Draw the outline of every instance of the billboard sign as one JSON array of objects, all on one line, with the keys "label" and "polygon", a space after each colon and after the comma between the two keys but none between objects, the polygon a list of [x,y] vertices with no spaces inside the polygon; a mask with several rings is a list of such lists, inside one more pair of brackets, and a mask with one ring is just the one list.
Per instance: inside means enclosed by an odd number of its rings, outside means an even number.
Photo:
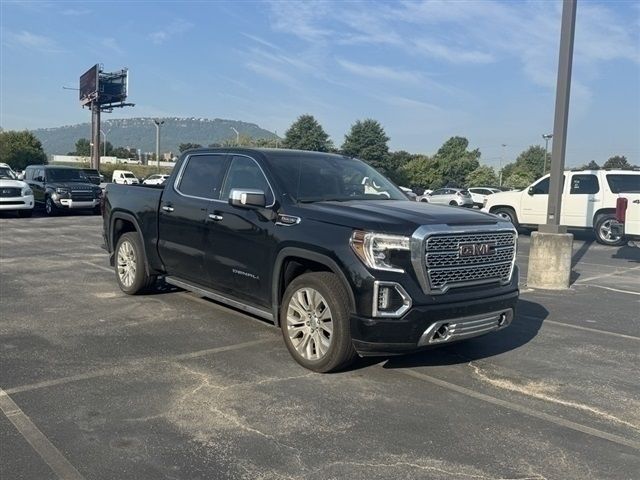
[{"label": "billboard sign", "polygon": [[100,71],[98,63],[87,71],[80,77],[79,92],[79,97],[80,101],[83,106],[97,99],[98,98],[99,80],[99,73]]},{"label": "billboard sign", "polygon": [[128,79],[128,69],[123,69],[123,70],[111,73],[100,73],[99,78],[99,103],[102,105],[110,105],[122,103],[127,99]]}]

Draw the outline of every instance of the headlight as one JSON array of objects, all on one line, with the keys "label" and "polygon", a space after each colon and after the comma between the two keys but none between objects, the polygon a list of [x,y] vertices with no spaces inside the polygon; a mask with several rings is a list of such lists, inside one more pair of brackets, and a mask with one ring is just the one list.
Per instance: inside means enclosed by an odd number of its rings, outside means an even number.
[{"label": "headlight", "polygon": [[33,195],[33,191],[28,187],[26,187],[22,190],[21,195],[22,196],[28,196]]},{"label": "headlight", "polygon": [[403,236],[361,231],[354,231],[351,237],[350,244],[353,250],[366,266],[373,269],[397,272],[404,272],[404,268],[394,263],[393,254],[396,253],[410,250],[410,238]]},{"label": "headlight", "polygon": [[57,187],[59,188],[56,188],[56,193],[63,195],[65,194],[69,194],[70,192],[70,190],[66,188],[61,187]]}]

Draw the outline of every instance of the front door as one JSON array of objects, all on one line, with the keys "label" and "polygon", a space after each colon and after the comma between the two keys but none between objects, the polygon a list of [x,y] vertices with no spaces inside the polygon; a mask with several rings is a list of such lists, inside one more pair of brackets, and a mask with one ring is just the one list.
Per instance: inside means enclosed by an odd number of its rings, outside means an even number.
[{"label": "front door", "polygon": [[[537,225],[542,224],[546,224],[549,192],[549,186],[550,178],[547,176],[523,191],[520,204],[520,212],[518,212],[519,223]],[[564,175],[563,177],[563,189],[564,187]]]},{"label": "front door", "polygon": [[205,257],[207,251],[217,248],[209,232],[211,225],[208,216],[212,204],[219,201],[220,189],[228,161],[226,155],[210,154],[195,154],[185,158],[175,183],[165,186],[158,215],[159,231],[158,251],[169,275],[176,276],[192,282],[206,286],[210,283]]},{"label": "front door", "polygon": [[[215,243],[215,248],[211,248],[206,252],[208,268],[213,288],[226,292],[237,298],[243,299],[255,304],[268,307],[270,303],[271,275],[276,242],[273,238],[274,221],[269,218],[270,209],[274,203],[274,194],[261,168],[252,157],[237,155],[232,158],[220,197],[223,202],[217,202],[211,205],[210,215],[212,227],[209,231],[211,241]],[[228,202],[231,189],[249,189],[260,190],[265,192],[267,208],[261,210],[245,209],[231,206]]]}]

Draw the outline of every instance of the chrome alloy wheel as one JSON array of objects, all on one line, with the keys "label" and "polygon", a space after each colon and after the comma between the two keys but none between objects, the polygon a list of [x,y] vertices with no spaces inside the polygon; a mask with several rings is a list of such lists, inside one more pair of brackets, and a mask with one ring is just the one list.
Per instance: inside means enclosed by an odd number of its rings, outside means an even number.
[{"label": "chrome alloy wheel", "polygon": [[121,283],[127,288],[131,287],[134,282],[136,274],[136,258],[135,251],[132,245],[129,241],[122,242],[118,251],[117,260],[117,273]]},{"label": "chrome alloy wheel", "polygon": [[614,243],[620,240],[620,236],[613,234],[612,229],[613,219],[608,219],[603,222],[600,226],[599,231],[600,236],[603,241],[610,243]]},{"label": "chrome alloy wheel", "polygon": [[308,360],[320,360],[325,356],[331,344],[333,329],[332,315],[327,302],[321,294],[313,288],[305,287],[296,291],[292,296],[287,307],[286,326],[288,335],[294,348],[304,358]]}]

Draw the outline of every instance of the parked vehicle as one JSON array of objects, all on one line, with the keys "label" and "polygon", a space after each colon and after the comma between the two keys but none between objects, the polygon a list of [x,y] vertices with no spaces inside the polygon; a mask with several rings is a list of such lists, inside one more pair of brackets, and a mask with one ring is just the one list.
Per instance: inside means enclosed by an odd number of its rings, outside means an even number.
[{"label": "parked vehicle", "polygon": [[35,204],[44,207],[46,214],[51,216],[56,215],[59,211],[69,209],[92,209],[95,213],[100,214],[100,202],[102,195],[102,188],[90,182],[81,168],[49,165],[29,165],[25,171],[25,180],[33,191]]},{"label": "parked vehicle", "polygon": [[[574,228],[593,229],[598,242],[607,245],[622,245],[625,241],[622,235],[615,234],[611,228],[615,218],[616,202],[619,195],[640,191],[640,171],[620,170],[580,170],[580,171],[564,171],[564,180],[560,224]],[[511,221],[514,226],[535,226],[546,222],[549,186],[549,175],[545,175],[523,191],[497,193],[489,196],[483,210],[495,214]]]},{"label": "parked vehicle", "polygon": [[15,173],[7,163],[0,163],[0,211],[13,211],[17,212],[18,216],[23,218],[31,216],[34,208],[34,198],[32,190],[27,183],[18,179]]},{"label": "parked vehicle", "polygon": [[[519,293],[515,256],[517,232],[509,222],[497,216],[474,211],[411,202],[390,181],[362,161],[344,156],[306,151],[228,148],[191,150],[183,154],[163,189],[148,187],[133,188],[111,184],[107,186],[104,203],[104,239],[121,291],[135,295],[150,287],[159,275],[172,284],[272,321],[281,327],[285,344],[296,361],[313,371],[326,372],[345,367],[358,355],[398,354],[434,345],[462,340],[503,328],[511,322]],[[366,190],[363,179],[371,179]]]},{"label": "parked vehicle", "polygon": [[616,204],[615,219],[611,226],[611,233],[616,236],[620,236],[631,243],[636,247],[640,247],[640,190],[634,193],[626,193],[622,196],[618,197]]},{"label": "parked vehicle", "polygon": [[81,168],[80,170],[82,171],[92,184],[99,185],[104,181],[104,177],[97,169],[85,168]]},{"label": "parked vehicle", "polygon": [[473,207],[474,203],[468,191],[457,188],[441,188],[435,190],[427,195],[423,196],[420,201],[430,203],[454,206],[466,207],[470,208]]},{"label": "parked vehicle", "polygon": [[417,196],[415,192],[413,192],[410,188],[401,186],[399,186],[400,190],[409,198],[409,200],[415,201],[417,200]]},{"label": "parked vehicle", "polygon": [[484,206],[484,202],[487,196],[496,193],[500,192],[501,190],[489,187],[472,187],[467,189],[468,190],[475,206],[481,208]]},{"label": "parked vehicle", "polygon": [[146,185],[159,185],[165,183],[165,182],[169,177],[169,175],[163,174],[153,174],[148,177],[141,182]]},{"label": "parked vehicle", "polygon": [[118,184],[139,184],[140,182],[138,178],[131,171],[121,170],[114,170],[112,176],[112,182]]}]

